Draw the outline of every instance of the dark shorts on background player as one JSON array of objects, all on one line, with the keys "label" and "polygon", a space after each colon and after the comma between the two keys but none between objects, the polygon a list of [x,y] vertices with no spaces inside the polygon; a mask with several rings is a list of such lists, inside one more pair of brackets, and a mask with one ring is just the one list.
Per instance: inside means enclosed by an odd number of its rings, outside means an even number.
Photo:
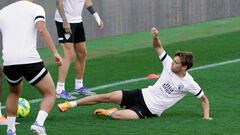
[{"label": "dark shorts on background player", "polygon": [[63,28],[63,24],[64,23],[60,22],[55,21],[57,29],[59,43],[77,43],[84,42],[86,41],[85,32],[83,24],[83,22],[79,23],[70,23],[72,33],[71,35],[65,32],[65,30]]}]

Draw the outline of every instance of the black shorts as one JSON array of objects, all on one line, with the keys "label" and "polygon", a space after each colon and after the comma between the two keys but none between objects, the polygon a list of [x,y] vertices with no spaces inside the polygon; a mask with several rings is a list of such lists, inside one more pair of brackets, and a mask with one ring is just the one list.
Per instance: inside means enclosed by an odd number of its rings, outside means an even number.
[{"label": "black shorts", "polygon": [[22,80],[23,76],[31,85],[35,86],[33,85],[37,84],[48,72],[48,71],[44,66],[43,62],[40,62],[36,63],[26,64],[18,65],[4,66],[3,69],[3,71],[5,75],[5,77],[10,85],[15,86],[19,84]]},{"label": "black shorts", "polygon": [[57,29],[59,43],[77,43],[84,42],[86,41],[85,32],[83,24],[83,22],[79,23],[70,23],[72,33],[71,35],[67,34],[63,28],[63,24],[64,23],[55,21]]},{"label": "black shorts", "polygon": [[142,91],[139,89],[134,89],[136,90],[125,91],[127,90],[122,90],[123,96],[122,101],[120,106],[124,108],[129,109],[137,113],[140,118],[143,118],[156,117],[157,115],[152,114],[147,107],[143,98]]}]

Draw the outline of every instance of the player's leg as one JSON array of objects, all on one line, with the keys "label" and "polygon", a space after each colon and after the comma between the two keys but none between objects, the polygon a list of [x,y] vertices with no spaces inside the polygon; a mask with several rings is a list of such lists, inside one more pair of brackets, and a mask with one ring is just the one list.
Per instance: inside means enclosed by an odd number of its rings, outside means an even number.
[{"label": "player's leg", "polygon": [[[138,119],[143,118],[156,117],[157,115],[152,114],[149,110],[141,97],[140,96],[138,103],[133,106],[127,106],[128,109],[122,110],[117,110],[116,108],[106,109],[99,109],[95,110],[94,114],[97,115],[103,116],[107,116],[113,119],[119,120],[123,120]],[[121,105],[123,104],[122,102]]]},{"label": "player's leg", "polygon": [[56,96],[55,95],[55,89],[53,80],[48,71],[45,67],[42,61],[37,63],[34,63],[22,65],[21,68],[22,73],[26,80],[33,86],[38,89],[38,90],[42,96],[41,104],[40,106],[40,110],[38,113],[36,120],[32,126],[31,125],[31,130],[35,133],[42,134],[40,135],[44,135],[46,134],[45,131],[44,123],[48,116],[48,114],[54,104]]},{"label": "player's leg", "polygon": [[122,98],[122,91],[118,90],[119,91],[116,91],[104,94],[95,95],[87,97],[77,100],[77,106],[88,105],[96,104],[101,103],[108,103],[121,104]]},{"label": "player's leg", "polygon": [[76,71],[75,88],[75,92],[79,94],[88,95],[94,95],[97,94],[93,92],[88,90],[85,86],[84,88],[83,81],[84,76],[86,61],[87,57],[87,53],[86,46],[85,42],[80,42],[82,43],[76,43],[74,47],[75,48],[76,56],[75,71]]},{"label": "player's leg", "polygon": [[73,43],[62,43],[60,44],[63,51],[63,63],[61,67],[60,65],[58,69],[59,71],[58,78],[58,82],[64,83],[66,79],[66,77],[68,73],[69,67],[71,63],[75,56],[74,47]]},{"label": "player's leg", "polygon": [[139,119],[139,117],[137,113],[132,110],[128,109],[124,109],[126,110],[119,110],[112,113],[108,115],[110,118],[118,120],[128,120],[135,119]]},{"label": "player's leg", "polygon": [[80,42],[82,43],[76,43],[74,46],[75,51],[76,55],[76,62],[75,66],[76,74],[76,79],[80,79],[79,80],[83,79],[83,77],[85,69],[86,62],[87,56],[86,43],[84,42]]},{"label": "player's leg", "polygon": [[85,68],[87,56],[86,42],[85,33],[83,25],[83,23],[78,23],[80,24],[76,24],[75,28],[74,43],[74,47],[76,55],[75,71],[76,71],[75,88],[75,92],[79,94],[88,95],[95,95],[96,93],[89,91],[85,86],[84,88],[83,81]]},{"label": "player's leg", "polygon": [[8,115],[9,116],[16,116],[18,107],[18,100],[20,96],[21,92],[22,84],[22,82],[20,83],[19,84],[15,86],[11,86],[10,84],[9,89],[9,94],[7,98],[6,104]]},{"label": "player's leg", "polygon": [[100,103],[108,103],[121,104],[122,98],[122,91],[113,91],[115,92],[110,92],[110,93],[94,95],[82,98],[76,101],[62,103],[58,104],[58,107],[60,111],[65,112],[69,109],[74,107],[88,105],[92,105]]},{"label": "player's leg", "polygon": [[75,86],[75,90],[79,89],[83,87],[83,79],[85,68],[87,55],[86,44],[85,42],[80,42],[82,43],[76,43],[74,47],[75,48],[76,58],[75,69],[76,73]]},{"label": "player's leg", "polygon": [[19,67],[20,66],[13,65],[11,66],[4,66],[3,71],[7,81],[8,81],[9,87],[9,92],[6,103],[7,117],[7,132],[10,133],[15,133],[16,131],[15,125],[16,121],[16,117],[18,106],[18,100],[20,96],[22,89],[22,73]]},{"label": "player's leg", "polygon": [[139,117],[140,116],[136,113],[141,111],[141,109],[142,108],[138,107],[139,102],[139,98],[141,94],[141,91],[138,89],[134,90],[130,90],[126,91],[127,90],[120,91],[121,95],[121,102],[119,102],[117,103],[121,105],[119,106],[126,108],[125,110],[117,110],[116,108],[106,109],[101,108],[96,110],[95,110],[94,114],[102,116],[107,116],[113,119],[138,119]]},{"label": "player's leg", "polygon": [[[65,92],[65,81],[68,73],[69,67],[75,55],[73,44],[73,39],[74,39],[72,35],[66,34],[64,29],[63,28],[63,23],[59,22],[56,21],[56,25],[58,34],[58,38],[61,48],[62,46],[63,54],[63,62],[62,66],[59,66],[58,69],[58,81],[56,87],[56,91],[58,99],[59,98],[70,99],[74,99],[74,97],[70,95],[66,90]],[[72,24],[70,24],[71,26],[72,29]]]},{"label": "player's leg", "polygon": [[55,102],[56,97],[55,96],[55,89],[53,80],[50,74],[51,73],[47,73],[43,78],[43,79],[36,84],[35,87],[38,89],[42,96],[42,100],[41,102],[40,109],[45,111],[45,112],[49,113],[51,109]]},{"label": "player's leg", "polygon": [[64,56],[63,57],[63,62],[62,66],[59,66],[58,69],[58,80],[56,89],[57,97],[63,98],[66,99],[72,99],[76,98],[67,93],[67,91],[65,91],[65,82],[69,69],[70,65],[72,61],[75,56],[74,47],[73,43],[63,43],[65,44],[61,44],[61,45],[63,52]]},{"label": "player's leg", "polygon": [[15,124],[16,122],[16,118],[18,106],[18,100],[21,94],[22,86],[22,82],[21,82],[15,86],[10,85],[9,88],[9,94],[7,98],[6,104],[7,116],[7,125],[8,123],[7,131],[8,133],[12,133],[16,132]]},{"label": "player's leg", "polygon": [[125,110],[117,110],[116,108],[106,109],[98,109],[94,112],[96,115],[107,116],[113,119],[123,120],[124,119],[135,119],[151,117],[155,117],[157,115],[153,115],[149,110],[146,105],[142,95],[142,93],[140,89],[136,89],[136,90],[125,91],[124,89],[122,92],[122,96],[121,105],[119,106],[126,108]]},{"label": "player's leg", "polygon": [[52,108],[55,102],[55,89],[53,80],[50,74],[48,72],[38,83],[34,85],[39,91],[40,92],[42,96],[42,100],[40,106],[40,112],[39,110],[38,115],[35,122],[31,127],[31,130],[34,132],[42,134],[46,134],[45,132],[44,123],[48,116],[48,114]]}]

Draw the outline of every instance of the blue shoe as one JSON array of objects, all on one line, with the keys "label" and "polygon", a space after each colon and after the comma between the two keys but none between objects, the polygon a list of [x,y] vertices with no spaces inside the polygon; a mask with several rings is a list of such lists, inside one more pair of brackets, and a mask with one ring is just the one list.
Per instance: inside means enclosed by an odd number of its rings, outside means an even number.
[{"label": "blue shoe", "polygon": [[39,135],[47,135],[46,132],[46,131],[45,127],[40,125],[36,122],[33,122],[35,123],[31,126],[31,130],[34,134],[35,133]]},{"label": "blue shoe", "polygon": [[80,89],[75,89],[75,93],[89,96],[92,95],[96,95],[96,93],[89,90],[85,87],[81,87]]},{"label": "blue shoe", "polygon": [[14,132],[10,129],[7,131],[7,135],[16,135],[16,131]]},{"label": "blue shoe", "polygon": [[71,100],[72,99],[76,99],[76,97],[72,96],[66,91],[62,91],[62,93],[58,94],[56,94],[57,99],[58,98],[69,99]]}]

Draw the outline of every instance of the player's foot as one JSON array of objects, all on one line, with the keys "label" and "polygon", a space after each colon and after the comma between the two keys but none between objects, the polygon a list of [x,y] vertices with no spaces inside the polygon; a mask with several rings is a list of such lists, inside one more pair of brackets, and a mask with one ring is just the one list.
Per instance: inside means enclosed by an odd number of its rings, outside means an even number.
[{"label": "player's foot", "polygon": [[99,108],[101,109],[96,109],[94,112],[95,115],[104,116],[109,116],[113,113],[119,110],[117,108],[113,108],[107,109]]},{"label": "player's foot", "polygon": [[47,135],[46,132],[46,131],[45,127],[40,125],[36,122],[31,126],[31,130],[32,132],[37,134],[38,135]]},{"label": "player's foot", "polygon": [[66,91],[62,91],[62,93],[58,94],[56,94],[56,97],[58,98],[67,99],[71,99],[69,100],[73,99],[76,99],[76,97],[72,96]]},{"label": "player's foot", "polygon": [[58,104],[57,108],[58,106],[58,108],[61,112],[65,112],[68,111],[69,108],[71,108],[71,106],[70,102],[66,101],[66,102]]},{"label": "player's foot", "polygon": [[96,95],[96,93],[91,91],[87,88],[86,87],[82,87],[78,89],[75,89],[75,93],[89,96],[92,95]]},{"label": "player's foot", "polygon": [[10,128],[9,130],[8,130],[6,135],[16,135],[16,131],[13,132]]}]

